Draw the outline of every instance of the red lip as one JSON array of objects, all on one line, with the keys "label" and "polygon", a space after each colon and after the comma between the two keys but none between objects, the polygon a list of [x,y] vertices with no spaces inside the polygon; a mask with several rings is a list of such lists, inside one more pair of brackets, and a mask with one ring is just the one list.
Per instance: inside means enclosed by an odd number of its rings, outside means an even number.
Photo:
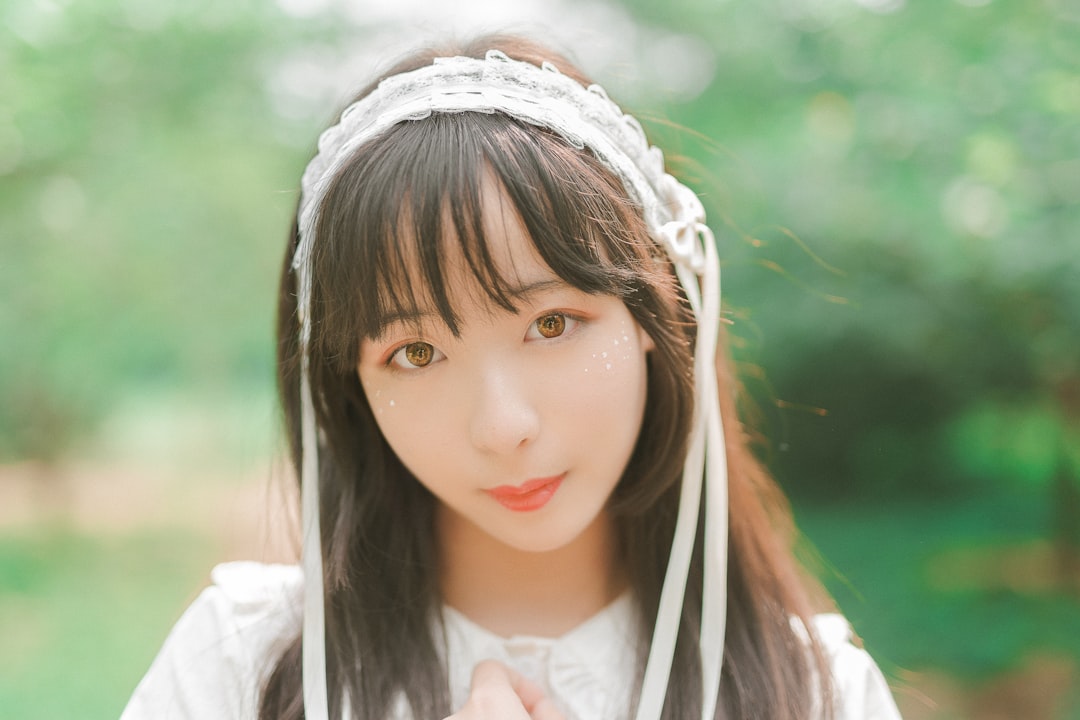
[{"label": "red lip", "polygon": [[566,475],[565,471],[561,475],[543,478],[531,479],[517,486],[501,486],[484,491],[505,507],[516,512],[526,512],[538,510],[546,505],[556,493]]}]

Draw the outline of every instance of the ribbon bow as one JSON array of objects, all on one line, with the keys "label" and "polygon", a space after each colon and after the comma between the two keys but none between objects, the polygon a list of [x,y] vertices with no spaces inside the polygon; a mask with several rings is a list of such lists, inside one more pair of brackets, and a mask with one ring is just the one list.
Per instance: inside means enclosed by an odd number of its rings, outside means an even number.
[{"label": "ribbon bow", "polygon": [[663,179],[662,196],[671,211],[673,219],[660,226],[657,231],[660,240],[664,243],[671,258],[680,265],[700,276],[704,271],[706,262],[706,243],[714,243],[714,238],[710,229],[705,223],[706,217],[704,208],[696,194],[669,174],[665,174]]}]

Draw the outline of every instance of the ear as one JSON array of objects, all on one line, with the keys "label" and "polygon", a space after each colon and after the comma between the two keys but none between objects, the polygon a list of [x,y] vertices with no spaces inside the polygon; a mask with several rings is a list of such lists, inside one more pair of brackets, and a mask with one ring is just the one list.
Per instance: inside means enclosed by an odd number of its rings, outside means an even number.
[{"label": "ear", "polygon": [[649,334],[638,324],[636,326],[639,342],[644,351],[647,352],[654,350],[656,346],[655,342]]}]

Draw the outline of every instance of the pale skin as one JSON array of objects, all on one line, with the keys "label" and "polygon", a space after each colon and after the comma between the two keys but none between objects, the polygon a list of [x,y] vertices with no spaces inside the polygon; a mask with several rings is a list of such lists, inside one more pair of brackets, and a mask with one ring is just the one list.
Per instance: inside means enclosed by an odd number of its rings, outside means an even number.
[{"label": "pale skin", "polygon": [[[604,608],[626,588],[615,552],[614,524],[605,506],[632,453],[645,409],[646,357],[654,344],[618,298],[587,294],[561,281],[537,254],[498,187],[489,181],[484,189],[484,230],[500,274],[516,288],[517,313],[497,307],[483,294],[456,250],[450,250],[450,296],[463,322],[456,338],[434,313],[388,325],[378,338],[361,343],[358,374],[381,431],[402,462],[437,497],[436,530],[442,601],[498,635],[562,636]],[[469,701],[451,717],[455,720],[560,720],[562,715],[534,684],[499,663],[485,662],[475,668]],[[549,498],[525,510],[500,502],[493,490],[549,479],[558,479]]]}]

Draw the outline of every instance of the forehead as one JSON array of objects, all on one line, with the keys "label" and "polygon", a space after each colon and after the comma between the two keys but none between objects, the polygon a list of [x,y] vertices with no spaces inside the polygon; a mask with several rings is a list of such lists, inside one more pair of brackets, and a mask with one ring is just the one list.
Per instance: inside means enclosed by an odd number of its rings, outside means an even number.
[{"label": "forehead", "polygon": [[380,319],[380,328],[397,322],[411,323],[432,315],[439,316],[454,330],[461,313],[492,312],[498,309],[515,310],[517,301],[530,294],[551,287],[566,284],[543,260],[505,189],[491,173],[485,173],[478,186],[479,207],[470,222],[461,222],[460,208],[454,208],[448,199],[441,207],[440,234],[423,234],[414,222],[401,222],[400,226],[407,235],[398,242],[398,260],[392,273],[379,289],[380,305],[385,309]]},{"label": "forehead", "polygon": [[345,360],[358,339],[379,337],[388,322],[432,312],[455,334],[466,302],[478,300],[489,309],[518,310],[514,288],[535,281],[538,275],[556,276],[568,285],[589,294],[633,295],[641,284],[640,261],[652,247],[637,212],[615,185],[619,182],[586,154],[557,138],[502,116],[467,113],[437,116],[398,125],[360,149],[334,180],[320,215],[315,263],[314,312],[322,318],[316,330],[338,356]]},{"label": "forehead", "polygon": [[[489,256],[492,270],[512,288],[545,279],[558,279],[555,274],[542,259],[506,191],[491,173],[485,173],[480,184],[480,219],[482,230],[480,237]],[[467,284],[468,280],[476,280],[467,267],[468,257],[459,238],[445,236],[439,240],[447,244],[449,265],[452,270],[451,279]]]}]

